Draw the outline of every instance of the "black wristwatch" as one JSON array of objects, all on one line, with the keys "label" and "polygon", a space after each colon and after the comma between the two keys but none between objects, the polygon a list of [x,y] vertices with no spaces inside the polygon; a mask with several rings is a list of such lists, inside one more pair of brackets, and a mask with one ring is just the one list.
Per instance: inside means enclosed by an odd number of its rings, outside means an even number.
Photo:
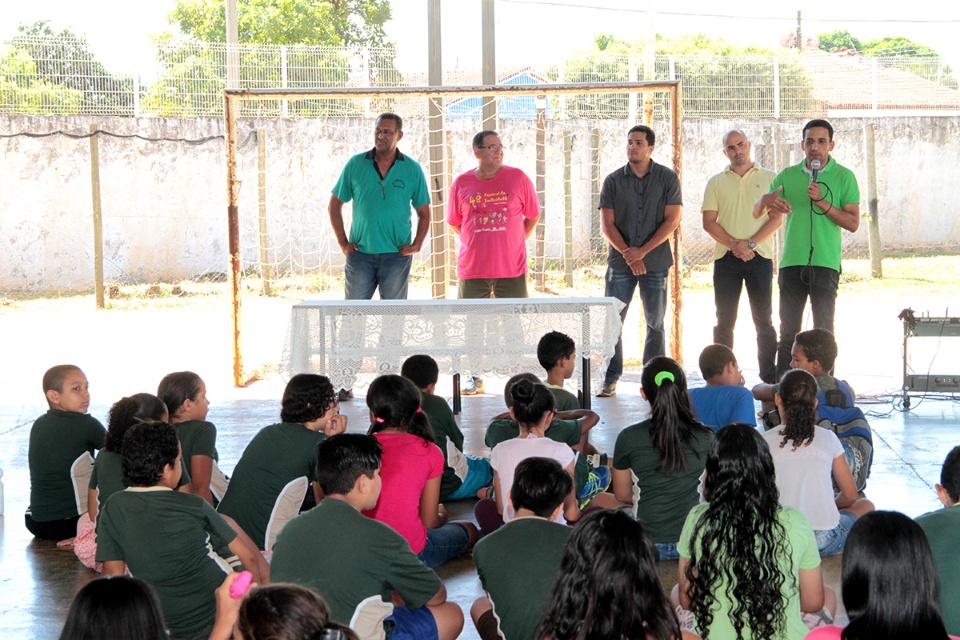
[{"label": "black wristwatch", "polygon": [[756,248],[757,244],[756,242],[751,239],[748,239],[748,248],[752,250]]}]

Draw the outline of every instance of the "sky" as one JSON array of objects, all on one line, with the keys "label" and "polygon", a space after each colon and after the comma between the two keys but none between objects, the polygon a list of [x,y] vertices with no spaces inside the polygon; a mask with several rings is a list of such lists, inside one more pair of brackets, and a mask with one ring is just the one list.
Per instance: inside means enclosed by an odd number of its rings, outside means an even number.
[{"label": "sky", "polygon": [[[903,4],[873,0],[808,0],[790,5],[762,0],[745,0],[724,4],[711,0],[685,0],[669,3],[662,0],[496,0],[497,68],[531,65],[545,67],[563,60],[575,51],[591,47],[596,34],[607,33],[631,42],[645,38],[652,30],[670,36],[701,32],[736,43],[776,49],[783,34],[796,30],[798,8],[804,35],[846,29],[862,40],[889,35],[901,35],[936,49],[954,69],[960,69],[960,2],[913,2],[908,13]],[[66,28],[85,37],[111,73],[148,73],[153,64],[149,36],[172,28],[165,19],[177,0],[148,0],[140,3],[127,0],[4,0],[0,16],[0,38],[15,35],[17,24],[49,19],[55,31]],[[441,0],[443,68],[479,69],[481,62],[481,0]],[[404,71],[426,71],[427,61],[427,0],[391,0],[393,18],[387,25],[388,38],[397,44],[399,55],[397,66]]]}]

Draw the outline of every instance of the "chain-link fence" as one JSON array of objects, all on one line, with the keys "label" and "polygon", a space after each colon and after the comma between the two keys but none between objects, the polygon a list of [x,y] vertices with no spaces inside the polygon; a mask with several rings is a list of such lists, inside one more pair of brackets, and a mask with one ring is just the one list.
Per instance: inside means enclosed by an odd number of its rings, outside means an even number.
[{"label": "chain-link fence", "polygon": [[[161,39],[153,45],[158,74],[111,75],[89,51],[81,37],[62,35],[53,37],[18,36],[0,45],[0,113],[40,115],[103,115],[175,117],[221,116],[229,64],[234,63],[240,87],[262,88],[425,86],[426,74],[396,69],[394,47],[354,48],[305,45],[238,45],[234,57],[225,43],[203,43],[189,40]],[[684,117],[786,118],[819,115],[836,108],[881,112],[895,109],[931,112],[960,110],[958,83],[949,66],[941,58],[876,57],[809,51],[786,50],[776,55],[655,55],[651,61],[642,56],[616,52],[577,56],[546,69],[501,70],[499,81],[509,83],[522,71],[535,81],[571,83],[647,80],[681,80]],[[270,101],[245,107],[242,116],[291,117],[362,117],[369,115],[370,101]],[[552,113],[551,118],[616,117],[630,110],[630,97],[612,93],[596,104],[574,104]],[[450,74],[446,84],[463,84],[471,73]],[[467,82],[480,85],[478,70]]]}]

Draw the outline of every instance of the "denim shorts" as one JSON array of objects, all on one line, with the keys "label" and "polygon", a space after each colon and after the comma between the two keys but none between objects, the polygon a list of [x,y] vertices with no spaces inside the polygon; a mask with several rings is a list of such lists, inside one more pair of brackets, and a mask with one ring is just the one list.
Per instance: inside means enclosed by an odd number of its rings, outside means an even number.
[{"label": "denim shorts", "polygon": [[676,543],[655,543],[654,545],[658,551],[660,560],[676,560],[680,558]]},{"label": "denim shorts", "polygon": [[456,523],[448,523],[439,528],[433,529],[427,529],[427,541],[421,552],[416,555],[426,566],[433,568],[464,553],[469,545],[470,535],[466,528]]},{"label": "denim shorts", "polygon": [[410,609],[405,606],[401,605],[395,607],[392,615],[387,617],[384,622],[391,622],[395,625],[388,637],[394,640],[438,640],[438,631],[436,622],[430,610],[425,606],[418,609]]},{"label": "denim shorts", "polygon": [[848,533],[858,518],[853,512],[842,510],[839,513],[840,519],[838,525],[834,528],[830,530],[814,530],[816,540],[820,556],[830,556],[839,554],[843,552]]}]

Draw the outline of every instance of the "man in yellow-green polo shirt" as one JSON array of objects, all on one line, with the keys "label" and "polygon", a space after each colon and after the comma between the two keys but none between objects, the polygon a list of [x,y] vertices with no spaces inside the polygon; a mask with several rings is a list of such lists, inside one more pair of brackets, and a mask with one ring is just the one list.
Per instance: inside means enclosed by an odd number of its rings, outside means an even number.
[{"label": "man in yellow-green polo shirt", "polygon": [[841,230],[856,232],[860,221],[860,193],[855,175],[848,169],[840,165],[830,155],[835,146],[833,126],[824,119],[815,119],[804,125],[801,146],[805,156],[803,162],[785,169],[778,174],[771,185],[771,191],[759,200],[754,209],[756,219],[770,212],[786,214],[784,243],[778,279],[780,291],[780,337],[778,347],[777,370],[778,378],[790,368],[791,351],[795,335],[802,329],[804,310],[809,297],[813,319],[813,328],[834,331],[835,305],[841,265]]},{"label": "man in yellow-green polo shirt", "polygon": [[733,348],[734,332],[742,289],[746,287],[757,338],[759,375],[764,382],[775,383],[777,336],[772,321],[773,235],[782,223],[783,215],[774,211],[757,219],[751,214],[758,199],[768,192],[776,174],[751,161],[751,142],[741,129],[730,129],[722,138],[722,152],[731,162],[724,170],[710,178],[705,188],[702,209],[704,230],[716,241],[713,279],[717,323],[714,329],[714,342]]}]

